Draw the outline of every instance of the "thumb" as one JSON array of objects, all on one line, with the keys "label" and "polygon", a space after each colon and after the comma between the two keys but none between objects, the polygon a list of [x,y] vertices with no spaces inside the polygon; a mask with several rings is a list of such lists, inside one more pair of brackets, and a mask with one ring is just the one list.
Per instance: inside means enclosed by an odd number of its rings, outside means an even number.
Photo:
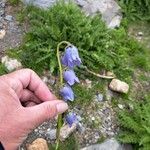
[{"label": "thumb", "polygon": [[33,127],[35,127],[43,123],[43,122],[49,120],[47,119],[51,119],[57,115],[62,113],[66,111],[68,109],[68,105],[64,101],[56,100],[52,100],[54,101],[50,101],[44,102],[41,104],[31,107],[26,108],[27,110],[26,115],[27,113],[28,119],[28,120]]}]

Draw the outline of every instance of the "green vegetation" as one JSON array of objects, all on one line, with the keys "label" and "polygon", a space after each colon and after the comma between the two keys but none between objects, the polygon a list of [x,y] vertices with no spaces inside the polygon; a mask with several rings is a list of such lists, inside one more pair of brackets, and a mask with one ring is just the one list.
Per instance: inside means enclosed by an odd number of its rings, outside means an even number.
[{"label": "green vegetation", "polygon": [[123,10],[123,13],[127,19],[131,21],[132,20],[148,20],[149,22],[150,18],[150,1],[148,0],[118,0]]},{"label": "green vegetation", "polygon": [[118,137],[121,142],[126,143],[130,143],[135,145],[135,149],[145,150],[149,150],[150,146],[150,96],[146,96],[144,99],[137,102],[135,100],[133,103],[133,108],[132,110],[128,110],[122,111],[119,113],[119,121],[122,131],[120,133]]},{"label": "green vegetation", "polygon": [[15,5],[19,4],[20,0],[8,0],[9,3],[13,5]]},{"label": "green vegetation", "polygon": [[[68,4],[61,2],[52,8],[48,10],[43,10],[33,7],[29,7],[24,11],[23,16],[28,16],[28,20],[30,24],[30,28],[28,33],[26,35],[24,44],[19,48],[18,54],[24,66],[31,68],[36,71],[41,72],[45,69],[49,69],[53,72],[57,72],[58,67],[56,57],[56,47],[59,42],[64,40],[68,41],[72,43],[78,47],[79,51],[83,64],[93,71],[105,70],[109,70],[114,71],[115,74],[122,79],[130,78],[132,74],[133,69],[137,66],[144,68],[147,68],[146,50],[141,47],[135,40],[129,38],[127,34],[125,29],[122,27],[116,30],[111,30],[107,29],[104,23],[100,20],[100,16],[90,17],[86,17],[77,6],[71,3]],[[135,60],[137,59],[143,60],[138,64],[140,62]]]},{"label": "green vegetation", "polygon": [[[78,150],[79,148],[79,144],[78,146],[77,140],[74,135],[71,135],[67,141],[63,142],[60,143],[60,146],[59,150]],[[55,150],[55,145],[49,145],[49,149],[51,150]]]}]

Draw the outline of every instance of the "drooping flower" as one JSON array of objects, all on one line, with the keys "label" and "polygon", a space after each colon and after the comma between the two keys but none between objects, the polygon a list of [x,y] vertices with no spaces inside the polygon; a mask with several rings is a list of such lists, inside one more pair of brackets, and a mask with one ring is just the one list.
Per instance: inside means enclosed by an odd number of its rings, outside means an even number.
[{"label": "drooping flower", "polygon": [[72,101],[74,100],[74,95],[73,91],[70,86],[66,85],[60,90],[60,94],[66,102],[67,100]]},{"label": "drooping flower", "polygon": [[80,82],[77,76],[76,76],[74,71],[72,70],[67,70],[65,71],[64,71],[63,75],[65,80],[66,80],[67,83],[71,86],[76,82],[80,83],[78,82]]},{"label": "drooping flower", "polygon": [[81,62],[81,60],[78,53],[78,49],[74,46],[72,45],[68,45],[70,46],[66,47],[65,52],[62,58],[62,64],[70,68],[71,69],[75,67],[76,66],[80,66]]},{"label": "drooping flower", "polygon": [[77,118],[77,115],[75,113],[71,112],[68,114],[67,114],[65,118],[68,125],[71,127],[73,123],[78,123],[79,122]]}]

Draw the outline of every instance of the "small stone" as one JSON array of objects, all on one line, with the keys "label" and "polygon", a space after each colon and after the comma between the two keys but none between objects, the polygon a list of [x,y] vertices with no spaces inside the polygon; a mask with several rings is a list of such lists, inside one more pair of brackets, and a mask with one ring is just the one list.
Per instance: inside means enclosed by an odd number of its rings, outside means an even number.
[{"label": "small stone", "polygon": [[49,131],[47,131],[46,136],[47,138],[51,140],[55,140],[56,138],[56,129],[52,129]]},{"label": "small stone", "polygon": [[0,30],[0,40],[3,39],[6,33],[6,31],[4,30]]},{"label": "small stone", "polygon": [[138,32],[137,36],[138,35],[139,36],[143,36],[143,32]]},{"label": "small stone", "polygon": [[43,76],[42,79],[43,82],[46,83],[48,82],[48,78],[45,76]]},{"label": "small stone", "polygon": [[81,7],[82,7],[88,2],[85,0],[76,0],[77,5]]},{"label": "small stone", "polygon": [[48,82],[50,85],[54,85],[56,82],[56,81],[55,77],[51,77],[48,81]]},{"label": "small stone", "polygon": [[0,5],[3,9],[5,7],[5,3],[3,1]]},{"label": "small stone", "polygon": [[88,79],[85,80],[85,81],[87,88],[92,88],[92,81]]},{"label": "small stone", "polygon": [[91,120],[94,121],[95,119],[95,117],[92,117]]},{"label": "small stone", "polygon": [[22,68],[22,64],[16,59],[9,58],[8,56],[5,56],[1,58],[2,65],[3,63],[4,65],[9,72]]},{"label": "small stone", "polygon": [[13,21],[13,16],[9,15],[7,15],[6,17],[5,15],[5,20],[9,21]]},{"label": "small stone", "polygon": [[3,16],[4,14],[4,10],[2,10],[4,9],[0,10],[0,16]]},{"label": "small stone", "polygon": [[39,138],[37,139],[30,144],[27,148],[27,150],[49,150],[48,145],[45,139],[41,138]]},{"label": "small stone", "polygon": [[118,104],[118,106],[121,110],[122,109],[125,107],[121,104]]},{"label": "small stone", "polygon": [[38,132],[38,129],[34,129],[34,132]]},{"label": "small stone", "polygon": [[126,83],[117,79],[113,79],[109,85],[109,88],[114,91],[122,93],[126,93],[124,94],[128,93],[129,89],[129,85]]},{"label": "small stone", "polygon": [[113,97],[114,96],[113,91],[112,91],[107,88],[106,91],[106,100],[111,101]]},{"label": "small stone", "polygon": [[68,124],[63,126],[60,131],[60,140],[63,141],[69,137],[76,129],[77,128],[77,124],[74,123],[70,128]]},{"label": "small stone", "polygon": [[108,76],[110,76],[114,77],[115,76],[113,72],[109,71],[105,74]]},{"label": "small stone", "polygon": [[77,129],[79,132],[79,133],[83,134],[85,131],[86,130],[82,123],[78,123],[77,128]]},{"label": "small stone", "polygon": [[104,97],[103,95],[98,93],[96,96],[97,101],[102,102]]}]

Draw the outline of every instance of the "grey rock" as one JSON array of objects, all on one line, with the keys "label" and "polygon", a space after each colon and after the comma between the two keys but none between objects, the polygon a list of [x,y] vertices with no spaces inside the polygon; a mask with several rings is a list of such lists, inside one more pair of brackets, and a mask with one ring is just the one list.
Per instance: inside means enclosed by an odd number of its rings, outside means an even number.
[{"label": "grey rock", "polygon": [[112,91],[107,88],[106,91],[106,100],[111,101],[113,97],[114,96],[113,91]]},{"label": "grey rock", "polygon": [[4,9],[0,9],[0,17],[4,15]]},{"label": "grey rock", "polygon": [[77,5],[80,5],[78,6],[83,7],[85,4],[86,6],[87,1],[85,0],[76,0]]},{"label": "grey rock", "polygon": [[29,5],[33,4],[35,6],[46,9],[47,8],[52,7],[56,1],[57,0],[23,0],[25,4],[29,4]]},{"label": "grey rock", "polygon": [[46,136],[47,138],[51,140],[55,140],[56,138],[56,129],[51,129],[53,130],[47,131]]},{"label": "grey rock", "polygon": [[86,147],[80,150],[132,150],[132,146],[131,145],[129,146],[121,145],[118,141],[113,138],[109,139],[108,139],[101,144],[97,144]]},{"label": "grey rock", "polygon": [[3,29],[3,23],[0,22],[0,30]]},{"label": "grey rock", "polygon": [[86,129],[83,125],[82,123],[78,123],[77,125],[77,129],[79,132],[79,133],[83,134],[84,133]]},{"label": "grey rock", "polygon": [[118,5],[116,1],[112,0],[93,0],[95,1],[88,0],[88,4],[87,2],[83,7],[83,9],[87,15],[94,15],[98,13],[101,13],[102,17],[103,20],[105,21],[108,28],[112,28],[119,27],[120,25],[121,20],[122,18],[121,9],[119,5]]},{"label": "grey rock", "polygon": [[103,95],[98,93],[96,96],[97,101],[102,102],[104,98],[104,96]]},{"label": "grey rock", "polygon": [[5,20],[9,21],[13,21],[13,16],[9,15],[6,15],[5,18]]},{"label": "grey rock", "polygon": [[0,7],[4,8],[5,6],[5,2],[1,1],[3,2],[0,2]]}]

